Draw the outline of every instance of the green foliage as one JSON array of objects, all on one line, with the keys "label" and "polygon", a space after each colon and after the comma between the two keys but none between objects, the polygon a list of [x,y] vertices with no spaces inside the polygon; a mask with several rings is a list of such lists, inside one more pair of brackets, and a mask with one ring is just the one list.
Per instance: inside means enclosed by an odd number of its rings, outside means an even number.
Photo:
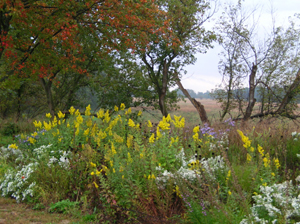
[{"label": "green foliage", "polygon": [[12,136],[18,133],[19,133],[20,129],[18,125],[16,123],[10,122],[11,123],[7,123],[3,126],[2,130],[2,134],[5,136]]},{"label": "green foliage", "polygon": [[67,213],[71,210],[77,207],[78,206],[78,202],[73,202],[68,199],[66,199],[50,205],[49,212],[54,212],[66,214]]}]

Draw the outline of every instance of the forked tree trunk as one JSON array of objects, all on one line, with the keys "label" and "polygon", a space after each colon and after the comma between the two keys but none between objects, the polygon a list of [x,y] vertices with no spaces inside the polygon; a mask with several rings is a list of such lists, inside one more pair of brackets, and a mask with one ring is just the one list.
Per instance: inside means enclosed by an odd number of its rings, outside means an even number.
[{"label": "forked tree trunk", "polygon": [[205,123],[209,123],[209,119],[208,119],[206,111],[203,105],[198,101],[191,97],[187,90],[183,87],[181,82],[177,74],[176,81],[176,82],[178,86],[183,93],[191,102],[196,109],[199,115],[202,122]]},{"label": "forked tree trunk", "polygon": [[252,66],[251,73],[249,79],[249,93],[248,106],[247,106],[245,114],[243,119],[246,120],[248,120],[251,116],[254,106],[256,102],[256,99],[254,98],[255,88],[255,78],[257,70],[257,65],[253,64]]},{"label": "forked tree trunk", "polygon": [[300,84],[300,68],[297,73],[296,77],[292,84],[289,88],[279,107],[275,113],[280,114],[282,114],[286,108],[286,107],[290,102],[293,98],[294,96],[294,92],[296,89]]}]

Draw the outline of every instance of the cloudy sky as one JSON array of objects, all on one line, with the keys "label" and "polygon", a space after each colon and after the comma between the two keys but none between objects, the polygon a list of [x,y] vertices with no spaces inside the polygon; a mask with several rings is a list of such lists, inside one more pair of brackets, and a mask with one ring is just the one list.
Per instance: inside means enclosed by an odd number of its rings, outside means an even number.
[{"label": "cloudy sky", "polygon": [[[192,89],[196,92],[202,92],[209,91],[214,88],[221,83],[222,77],[219,73],[218,68],[218,63],[220,59],[218,55],[221,52],[222,48],[216,45],[214,49],[210,49],[207,54],[197,54],[197,61],[194,65],[190,65],[186,67],[187,73],[182,79],[183,86],[188,89]],[[288,26],[288,17],[292,16],[296,13],[300,13],[300,0],[244,0],[243,4],[248,8],[257,6],[261,8],[257,12],[260,16],[259,24],[260,28],[267,30],[271,25],[272,18],[271,15],[271,10],[272,6],[275,14],[276,21],[276,26]],[[222,0],[222,2],[228,2],[228,0]],[[233,0],[230,2],[237,2],[237,0]],[[222,11],[222,7],[220,7],[219,12]],[[210,27],[213,25],[209,24],[208,26]]]}]

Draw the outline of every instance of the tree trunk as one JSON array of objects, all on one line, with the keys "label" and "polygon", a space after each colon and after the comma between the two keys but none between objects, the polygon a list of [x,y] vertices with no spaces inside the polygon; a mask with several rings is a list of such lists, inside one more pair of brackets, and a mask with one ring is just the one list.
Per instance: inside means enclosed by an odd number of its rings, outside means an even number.
[{"label": "tree trunk", "polygon": [[282,114],[286,108],[286,107],[291,100],[292,100],[294,96],[294,92],[299,85],[300,83],[300,68],[297,73],[296,77],[292,84],[289,88],[279,107],[275,113],[280,114]]},{"label": "tree trunk", "polygon": [[249,79],[249,93],[248,106],[247,106],[245,114],[243,119],[246,120],[248,120],[250,117],[252,113],[256,100],[254,97],[255,89],[255,78],[257,70],[257,65],[253,64],[251,71],[251,73]]},{"label": "tree trunk", "polygon": [[165,102],[165,97],[167,92],[168,76],[168,66],[165,60],[164,62],[163,69],[162,86],[161,90],[159,94],[159,105],[162,115],[166,117],[168,116],[168,114]]},{"label": "tree trunk", "polygon": [[56,115],[55,114],[55,107],[53,102],[52,91],[51,92],[52,81],[50,81],[50,80],[46,83],[44,78],[40,78],[40,81],[44,89],[46,94],[48,107],[52,116]]},{"label": "tree trunk", "polygon": [[190,95],[187,90],[183,87],[181,82],[177,74],[176,75],[176,82],[178,86],[180,89],[184,94],[191,102],[196,109],[199,115],[202,122],[205,123],[209,123],[209,122],[206,111],[203,105],[199,102],[190,96]]}]

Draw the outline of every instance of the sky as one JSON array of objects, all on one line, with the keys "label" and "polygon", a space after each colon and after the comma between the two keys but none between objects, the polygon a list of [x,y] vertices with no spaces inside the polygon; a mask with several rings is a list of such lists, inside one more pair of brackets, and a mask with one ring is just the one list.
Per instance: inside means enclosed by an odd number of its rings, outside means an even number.
[{"label": "sky", "polygon": [[[206,54],[196,54],[197,60],[195,64],[186,66],[187,74],[182,77],[182,83],[185,89],[193,89],[196,93],[199,92],[203,92],[210,91],[216,88],[217,85],[221,84],[222,77],[218,70],[218,63],[220,59],[218,54],[222,51],[221,47],[215,44],[215,46],[213,49],[209,49]],[[260,14],[259,25],[259,29],[269,30],[267,29],[271,27],[272,20],[271,11],[272,7],[273,9],[276,20],[276,26],[288,26],[288,17],[292,16],[296,13],[300,13],[300,0],[244,0],[243,5],[248,9],[256,6],[260,7],[256,14]],[[215,16],[216,20],[222,10],[222,6],[221,5],[218,12]],[[207,24],[208,29],[213,27],[213,23]],[[221,0],[223,4],[223,2],[230,2],[227,0]],[[237,0],[232,0],[233,3],[237,3]]]}]

